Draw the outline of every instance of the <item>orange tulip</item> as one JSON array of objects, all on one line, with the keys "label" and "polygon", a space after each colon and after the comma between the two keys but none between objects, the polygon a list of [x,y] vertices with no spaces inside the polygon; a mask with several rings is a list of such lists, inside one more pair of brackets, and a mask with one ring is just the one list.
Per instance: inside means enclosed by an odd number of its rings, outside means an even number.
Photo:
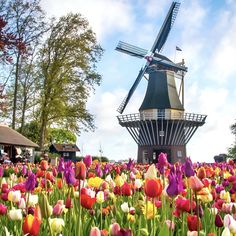
[{"label": "orange tulip", "polygon": [[203,179],[206,178],[206,171],[204,167],[200,167],[197,172],[197,176],[199,179]]},{"label": "orange tulip", "polygon": [[77,162],[75,166],[75,176],[77,179],[84,180],[86,177],[86,167],[84,163],[85,162],[79,161],[81,162]]},{"label": "orange tulip", "polygon": [[24,234],[26,234],[30,236],[38,236],[39,234],[40,228],[40,224],[41,222],[38,217],[36,217],[30,214],[25,217],[22,227],[22,231],[23,229]]},{"label": "orange tulip", "polygon": [[41,170],[45,170],[44,171],[48,169],[49,167],[48,162],[46,160],[42,160],[40,164],[41,168]]},{"label": "orange tulip", "polygon": [[58,178],[57,181],[57,186],[60,190],[63,186],[63,182],[61,178]]},{"label": "orange tulip", "polygon": [[200,191],[204,186],[201,180],[196,176],[191,176],[190,178],[189,176],[188,183],[190,188],[194,191]]},{"label": "orange tulip", "polygon": [[152,178],[154,179],[146,179],[145,182],[144,188],[145,194],[149,197],[154,198],[160,196],[162,192],[162,185],[160,179],[156,178]]}]

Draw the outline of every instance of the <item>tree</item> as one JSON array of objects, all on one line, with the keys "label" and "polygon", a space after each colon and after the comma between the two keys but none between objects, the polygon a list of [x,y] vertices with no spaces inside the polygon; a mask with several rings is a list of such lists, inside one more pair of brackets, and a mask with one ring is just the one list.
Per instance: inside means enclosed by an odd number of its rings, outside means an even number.
[{"label": "tree", "polygon": [[78,133],[82,127],[91,129],[94,128],[93,121],[93,117],[86,109],[86,102],[95,85],[100,85],[101,77],[96,70],[96,65],[101,56],[103,51],[101,47],[97,44],[95,35],[89,27],[88,22],[78,14],[70,14],[60,18],[58,22],[52,24],[49,36],[40,52],[39,65],[42,79],[41,84],[40,105],[38,109],[40,120],[41,130],[40,139],[40,146],[43,150],[48,128],[53,124],[58,126]]},{"label": "tree", "polygon": [[6,63],[8,63],[12,61],[11,52],[13,49],[17,49],[18,47],[18,50],[23,51],[25,50],[25,47],[24,42],[23,44],[20,38],[19,38],[7,28],[7,21],[2,17],[4,16],[0,16],[0,61]]},{"label": "tree", "polygon": [[[35,68],[32,65],[34,61],[35,54],[37,51],[37,47],[39,44],[44,32],[46,31],[45,24],[45,15],[41,8],[39,4],[41,0],[10,0],[8,1],[0,0],[1,6],[4,6],[3,11],[6,20],[11,31],[16,39],[19,39],[24,47],[18,47],[12,48],[11,53],[12,62],[11,79],[12,84],[11,89],[12,94],[8,97],[12,99],[11,111],[12,113],[12,128],[15,128],[17,120],[15,119],[20,116],[22,117],[19,120],[21,128],[24,126],[26,109],[32,106],[28,106],[29,98],[29,91],[33,92],[36,78],[28,75],[33,75],[31,68]],[[17,111],[21,111],[17,114]]]},{"label": "tree", "polygon": [[32,121],[28,123],[27,122],[24,126],[24,130],[21,133],[26,137],[37,144],[39,144],[40,130],[40,126],[38,122],[36,121]]},{"label": "tree", "polygon": [[231,145],[231,146],[228,150],[228,156],[231,158],[236,158],[236,122],[230,126],[231,131],[234,136],[235,136],[235,140],[233,145]]}]

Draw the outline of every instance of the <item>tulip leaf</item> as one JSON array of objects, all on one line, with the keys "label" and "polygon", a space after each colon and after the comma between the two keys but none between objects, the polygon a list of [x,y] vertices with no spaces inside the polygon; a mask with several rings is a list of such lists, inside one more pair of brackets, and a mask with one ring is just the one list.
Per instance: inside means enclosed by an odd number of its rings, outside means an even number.
[{"label": "tulip leaf", "polygon": [[169,230],[166,224],[164,224],[163,228],[162,226],[160,231],[158,235],[159,236],[165,236],[169,235]]}]

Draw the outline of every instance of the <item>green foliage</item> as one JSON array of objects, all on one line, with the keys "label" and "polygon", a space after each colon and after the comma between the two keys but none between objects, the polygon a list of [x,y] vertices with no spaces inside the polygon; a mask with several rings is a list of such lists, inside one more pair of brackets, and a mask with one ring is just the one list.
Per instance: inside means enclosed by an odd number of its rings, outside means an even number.
[{"label": "green foliage", "polygon": [[57,153],[48,153],[48,154],[49,159],[53,159],[58,158],[61,156]]},{"label": "green foliage", "polygon": [[56,143],[61,143],[59,144],[66,143],[76,143],[76,135],[70,131],[65,129],[57,128],[50,128],[48,131],[49,135],[47,136],[49,136],[49,140],[52,140]]},{"label": "green foliage", "polygon": [[230,126],[231,131],[234,136],[235,134],[235,141],[233,145],[231,145],[231,146],[228,150],[228,157],[230,158],[234,158],[232,159],[236,158],[236,122]]},{"label": "green foliage", "polygon": [[[93,156],[92,158],[93,162],[95,160],[99,160],[100,161],[101,159],[101,162],[109,162],[109,159],[107,157],[101,156],[103,157],[97,156]],[[76,159],[76,161],[80,161],[84,159],[83,158],[82,156],[77,156]]]},{"label": "green foliage", "polygon": [[[23,135],[29,139],[37,144],[39,144],[40,130],[40,126],[38,122],[36,121],[32,121],[28,123],[24,125],[24,126],[21,133]],[[18,131],[20,132],[20,128]]]}]

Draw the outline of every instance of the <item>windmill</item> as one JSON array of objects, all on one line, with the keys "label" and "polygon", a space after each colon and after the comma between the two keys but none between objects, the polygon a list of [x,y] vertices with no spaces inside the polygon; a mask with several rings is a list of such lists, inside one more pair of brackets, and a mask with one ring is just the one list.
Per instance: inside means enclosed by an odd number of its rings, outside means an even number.
[{"label": "windmill", "polygon": [[[190,113],[186,113],[184,107],[184,76],[187,71],[184,61],[180,63],[175,63],[165,56],[160,53],[161,52],[176,18],[180,4],[174,1],[171,5],[163,24],[158,34],[150,51],[121,41],[117,45],[116,50],[138,58],[145,58],[146,62],[139,72],[131,88],[119,107],[117,111],[122,114],[130,100],[141,79],[147,74],[149,75],[145,97],[139,109],[139,113],[122,115],[117,116],[119,123],[122,127],[126,127],[132,137],[138,145],[138,162],[143,163],[147,163],[156,162],[158,156],[160,152],[164,152],[168,154],[168,158],[170,162],[182,161],[186,154],[186,145],[193,135],[198,127],[205,123],[206,115]],[[181,79],[180,91],[178,92],[176,87],[175,78],[176,77]],[[180,93],[182,97],[180,100]]]}]

